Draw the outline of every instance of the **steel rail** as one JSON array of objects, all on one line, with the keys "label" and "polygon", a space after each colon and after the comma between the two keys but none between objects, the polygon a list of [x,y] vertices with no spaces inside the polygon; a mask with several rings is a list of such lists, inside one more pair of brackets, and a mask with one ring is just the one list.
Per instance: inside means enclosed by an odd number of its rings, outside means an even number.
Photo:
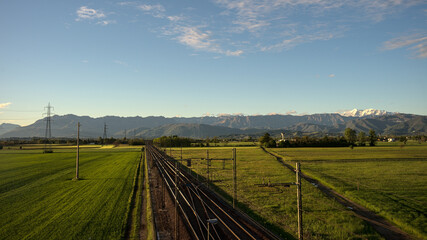
[{"label": "steel rail", "polygon": [[[194,200],[199,199],[199,204],[203,207],[205,215],[208,217],[210,211],[234,237],[238,239],[242,238],[245,239],[257,239],[250,232],[231,216],[216,202],[204,192],[205,190],[201,189],[198,184],[194,184],[194,176],[187,177],[191,174],[182,171],[178,171],[178,182],[175,182],[173,176],[177,173],[173,162],[178,161],[168,156],[164,153],[151,146],[146,149],[150,149],[150,153],[162,177],[166,183],[168,189],[173,199],[177,199],[180,210],[184,215],[187,223],[193,233],[197,239],[205,239],[203,228],[207,231],[207,224],[197,212],[196,204]],[[194,219],[198,226],[198,231],[194,229],[193,225],[188,216],[185,212],[183,206],[179,201],[179,197],[183,200],[188,209],[192,212],[196,219]],[[241,236],[227,225],[230,225],[226,222],[231,220],[234,229],[239,229],[246,237]],[[247,223],[255,225],[262,230],[267,230],[261,226],[246,216],[244,217],[247,218]],[[213,226],[214,235],[209,233],[210,236],[221,238],[214,224]],[[174,195],[173,187],[178,188],[179,192],[178,196]],[[277,237],[272,237],[268,231],[267,234],[270,238],[277,239]],[[214,209],[209,205],[213,202]],[[202,237],[198,237],[196,232],[198,232]],[[186,189],[179,186],[186,186]],[[223,219],[224,217],[228,220]],[[189,194],[184,194],[186,192]]]},{"label": "steel rail", "polygon": [[[169,183],[164,176],[165,176],[162,171],[158,164],[158,157],[160,157],[155,155],[157,154],[151,154],[154,152],[150,151],[149,151],[151,156],[154,158],[151,158],[156,160],[155,163],[159,170],[159,172],[160,172],[168,187],[170,194],[174,195],[174,194],[171,187]],[[187,222],[189,227],[190,227],[191,231],[196,239],[199,239],[199,237],[195,230],[193,228],[188,217],[183,208],[179,202],[178,200],[177,202],[179,207],[181,211],[184,216],[184,217]]]}]

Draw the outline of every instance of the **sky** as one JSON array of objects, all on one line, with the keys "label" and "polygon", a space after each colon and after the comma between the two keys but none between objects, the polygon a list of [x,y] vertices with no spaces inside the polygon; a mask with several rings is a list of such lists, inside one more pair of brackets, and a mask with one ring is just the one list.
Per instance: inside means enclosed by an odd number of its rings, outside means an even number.
[{"label": "sky", "polygon": [[53,114],[61,115],[70,114],[98,117],[107,116],[216,116],[224,114],[248,115],[333,113],[346,110],[371,108],[389,111],[427,115],[427,2],[421,0],[235,0],[91,1],[2,0],[0,4],[0,123],[30,124],[43,117],[49,102],[54,107]]}]

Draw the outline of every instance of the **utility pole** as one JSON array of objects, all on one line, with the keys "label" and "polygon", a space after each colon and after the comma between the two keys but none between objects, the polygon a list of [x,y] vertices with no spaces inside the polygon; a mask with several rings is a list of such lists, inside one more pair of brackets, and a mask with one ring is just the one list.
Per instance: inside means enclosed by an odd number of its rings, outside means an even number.
[{"label": "utility pole", "polygon": [[209,158],[209,150],[206,150],[206,154],[207,168],[207,179],[206,177],[207,181],[207,187],[209,190],[210,186],[209,187],[210,180],[210,176],[209,169],[210,165]]},{"label": "utility pole", "polygon": [[237,198],[237,172],[236,155],[236,148],[233,148],[232,150],[233,168],[233,207],[234,209],[236,204]]},{"label": "utility pole", "polygon": [[296,164],[296,176],[297,194],[297,201],[298,219],[298,238],[299,240],[303,240],[303,236],[302,227],[303,227],[302,222],[302,203],[301,184],[301,175],[300,164],[298,161]]},{"label": "utility pole", "polygon": [[275,187],[279,186],[288,187],[295,185],[297,186],[297,205],[298,225],[298,238],[299,240],[303,240],[303,234],[302,213],[302,204],[301,177],[300,163],[298,162],[297,161],[295,170],[296,176],[296,182],[278,183],[271,183],[269,180],[267,184],[263,182],[262,184],[255,184],[255,186],[264,187]]},{"label": "utility pole", "polygon": [[175,237],[174,239],[178,240],[179,238],[179,232],[178,211],[178,176],[179,172],[178,167],[178,162],[176,159],[175,164]]},{"label": "utility pole", "polygon": [[80,126],[81,126],[79,122],[78,121],[77,128],[77,147],[76,164],[76,175],[75,180],[78,180],[79,178],[79,134]]}]

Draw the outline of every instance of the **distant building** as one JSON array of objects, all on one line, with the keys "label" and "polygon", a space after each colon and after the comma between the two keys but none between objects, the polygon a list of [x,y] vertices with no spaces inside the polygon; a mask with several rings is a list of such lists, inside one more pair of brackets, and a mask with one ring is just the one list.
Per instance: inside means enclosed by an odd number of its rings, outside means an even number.
[{"label": "distant building", "polygon": [[284,133],[281,133],[281,140],[280,138],[279,142],[286,141],[285,138]]}]

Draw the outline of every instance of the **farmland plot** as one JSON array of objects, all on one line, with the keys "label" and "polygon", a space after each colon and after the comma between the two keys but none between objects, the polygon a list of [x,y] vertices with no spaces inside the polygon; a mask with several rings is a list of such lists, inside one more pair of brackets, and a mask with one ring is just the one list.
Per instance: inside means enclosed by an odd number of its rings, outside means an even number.
[{"label": "farmland plot", "polygon": [[416,144],[402,147],[397,145],[386,145],[375,147],[337,148],[300,148],[268,149],[282,156],[286,160],[302,162],[304,172],[353,200],[390,220],[403,229],[422,238],[427,238],[427,206],[427,145]]},{"label": "farmland plot", "polygon": [[[256,147],[237,148],[237,187],[238,207],[246,212],[259,222],[263,224],[284,238],[291,239],[296,237],[297,225],[296,187],[287,188],[281,187],[272,188],[254,186],[257,184],[270,181],[271,183],[284,182],[295,182],[295,174],[282,166],[275,158]],[[354,216],[351,211],[325,196],[314,186],[304,180],[302,182],[304,235],[306,239],[380,239],[381,237],[362,221]],[[233,194],[232,175],[232,168],[231,161],[227,161],[224,170],[222,161],[212,161],[209,171],[213,184],[213,188],[229,200]],[[207,149],[209,149],[209,158],[231,158],[231,148],[217,147],[215,148],[183,148],[183,158],[205,158]],[[207,168],[206,161],[200,162],[193,159],[191,168],[200,175],[199,178],[207,177]],[[178,159],[180,158],[180,149],[176,148],[172,150],[172,155]],[[166,153],[170,154],[169,148]]]},{"label": "farmland plot", "polygon": [[75,154],[73,150],[56,150],[51,154],[42,154],[40,150],[0,150],[0,227],[0,239],[118,239],[123,237],[133,180],[139,159],[140,153],[139,149],[93,149],[81,150],[80,159],[80,181],[71,180],[75,175]]}]

